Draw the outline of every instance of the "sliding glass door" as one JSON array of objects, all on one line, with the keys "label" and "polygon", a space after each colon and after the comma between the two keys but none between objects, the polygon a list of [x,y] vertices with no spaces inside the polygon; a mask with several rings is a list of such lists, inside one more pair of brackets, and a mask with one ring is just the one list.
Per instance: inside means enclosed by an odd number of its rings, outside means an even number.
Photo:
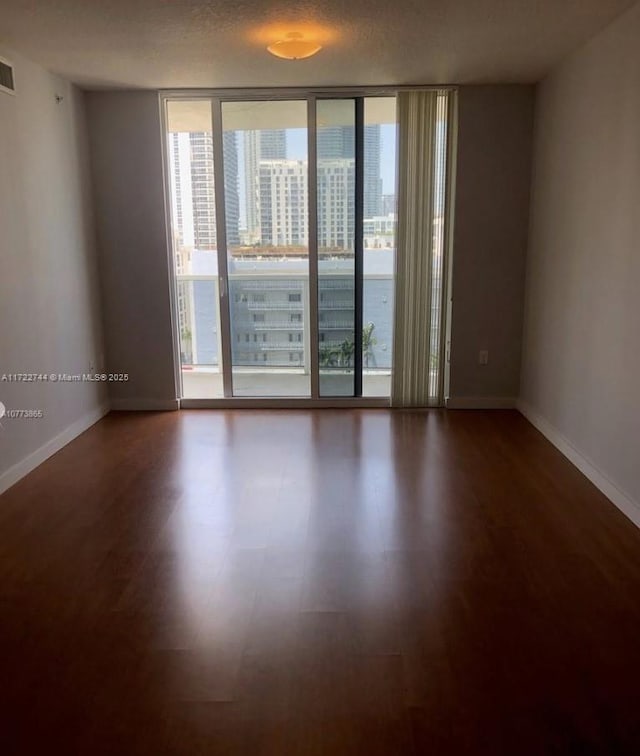
[{"label": "sliding glass door", "polygon": [[231,352],[232,396],[267,397],[311,397],[310,367],[308,146],[307,101],[257,101],[253,102],[225,102],[221,104],[225,201],[226,253]]},{"label": "sliding glass door", "polygon": [[301,99],[246,100],[217,98],[167,100],[166,121],[172,238],[176,273],[176,303],[183,398],[328,398],[389,397],[392,353],[395,237],[395,97],[306,97]]},{"label": "sliding glass door", "polygon": [[358,335],[356,325],[357,282],[356,277],[356,199],[360,188],[356,179],[356,99],[317,100],[316,102],[316,155],[318,279],[319,389],[320,397],[356,396],[356,342]]},{"label": "sliding glass door", "polygon": [[166,104],[166,126],[167,168],[171,246],[176,285],[175,290],[174,313],[179,357],[182,398],[223,398],[225,394],[223,380],[223,359],[219,278],[218,271],[218,246],[214,170],[214,144],[212,122],[212,104],[209,98],[168,100]]},{"label": "sliding glass door", "polygon": [[396,97],[366,97],[364,101],[363,187],[362,272],[362,394],[367,397],[390,396],[393,351],[396,239],[396,188],[397,146]]}]

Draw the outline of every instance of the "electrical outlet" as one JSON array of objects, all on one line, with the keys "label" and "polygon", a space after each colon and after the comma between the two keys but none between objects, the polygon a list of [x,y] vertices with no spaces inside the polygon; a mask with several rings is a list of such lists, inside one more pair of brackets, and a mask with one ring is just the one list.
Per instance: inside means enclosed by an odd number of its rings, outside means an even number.
[{"label": "electrical outlet", "polygon": [[488,350],[480,350],[479,355],[478,363],[483,366],[488,364],[489,360],[489,354]]}]

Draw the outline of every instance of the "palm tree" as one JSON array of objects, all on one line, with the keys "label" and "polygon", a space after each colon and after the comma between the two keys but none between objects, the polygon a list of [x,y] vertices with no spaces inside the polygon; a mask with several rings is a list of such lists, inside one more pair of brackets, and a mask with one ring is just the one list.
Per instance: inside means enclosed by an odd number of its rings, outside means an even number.
[{"label": "palm tree", "polygon": [[348,338],[343,341],[338,350],[340,366],[345,367],[351,366],[355,350],[355,346],[354,341]]},{"label": "palm tree", "polygon": [[335,347],[326,346],[322,346],[320,349],[319,362],[321,367],[336,367],[338,363],[338,352]]},{"label": "palm tree", "polygon": [[363,327],[362,334],[362,348],[365,367],[369,367],[369,360],[373,355],[373,348],[377,343],[377,339],[372,335],[375,328],[375,323],[370,322],[365,326]]},{"label": "palm tree", "polygon": [[[353,366],[353,360],[355,352],[355,344],[352,338],[347,338],[337,346],[323,346],[320,348],[319,361],[321,367],[340,367],[344,368]],[[369,323],[363,327],[362,336],[362,352],[364,359],[365,366],[369,366],[369,360],[373,355],[373,348],[378,341],[373,335],[375,324]]]}]

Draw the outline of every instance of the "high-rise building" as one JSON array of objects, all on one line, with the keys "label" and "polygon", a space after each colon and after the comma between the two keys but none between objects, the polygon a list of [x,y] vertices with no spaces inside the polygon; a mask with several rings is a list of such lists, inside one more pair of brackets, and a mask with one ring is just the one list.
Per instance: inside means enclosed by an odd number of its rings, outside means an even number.
[{"label": "high-rise building", "polygon": [[[260,160],[259,172],[260,241],[263,246],[306,246],[308,242],[308,174],[306,161],[297,160]],[[317,180],[318,227],[318,245],[321,250],[344,250],[353,249],[354,237],[354,197],[355,163],[353,159],[343,158],[325,159],[318,161]]]},{"label": "high-rise building", "polygon": [[[308,174],[306,160],[286,160],[286,131],[282,129],[246,131],[244,137],[244,170],[247,229],[246,241],[271,246],[306,246],[308,242]],[[171,162],[173,215],[179,248],[187,252],[193,249],[204,251],[217,249],[217,234],[212,136],[210,132],[172,133]],[[318,134],[317,194],[318,198],[318,244],[323,250],[347,250],[353,248],[355,229],[354,199],[355,189],[354,129],[350,127],[320,127]],[[223,136],[227,245],[231,248],[239,246],[240,197],[239,193],[237,132],[228,131]],[[380,126],[365,126],[364,197],[364,218],[379,217],[382,204],[382,186],[380,176]]]},{"label": "high-rise building", "polygon": [[319,126],[317,130],[317,154],[319,160],[345,158],[355,159],[355,129],[351,126]]},{"label": "high-rise building", "polygon": [[250,130],[244,132],[244,170],[246,213],[246,228],[247,238],[250,243],[257,243],[261,237],[260,225],[259,184],[259,169],[261,160],[281,160],[286,158],[286,134],[284,129]]},{"label": "high-rise building", "polygon": [[[217,250],[217,231],[215,205],[215,190],[212,134],[208,132],[171,133],[170,159],[171,163],[173,216],[179,248],[204,250]],[[239,245],[238,155],[235,133],[225,133],[223,140],[224,155],[227,238],[229,245]]]},{"label": "high-rise building", "polygon": [[170,164],[172,215],[177,245],[177,249],[181,251],[185,248],[194,248],[194,239],[191,173],[191,158],[190,135],[186,133],[171,133],[170,140],[169,160]]},{"label": "high-rise building", "polygon": [[386,216],[392,214],[396,213],[396,194],[382,194],[382,215]]},{"label": "high-rise building", "polygon": [[348,158],[322,159],[318,160],[317,178],[318,244],[319,250],[352,250],[354,245],[355,225],[355,208],[354,199],[355,177],[355,160]]},{"label": "high-rise building", "polygon": [[239,232],[240,206],[239,189],[237,136],[236,132],[224,132],[223,137],[224,171],[226,230],[227,243],[229,247],[240,246]]},{"label": "high-rise building", "polygon": [[380,167],[381,147],[381,134],[380,125],[369,125],[364,127],[364,198],[363,209],[365,218],[375,217],[382,213],[382,183]]},{"label": "high-rise building", "polygon": [[260,242],[264,246],[306,246],[308,242],[308,175],[306,162],[299,160],[283,160],[260,160],[259,171]]},{"label": "high-rise building", "polygon": [[[364,217],[369,218],[380,215],[383,211],[382,206],[382,180],[380,174],[381,135],[380,124],[364,126]],[[327,127],[319,127],[317,131],[317,152],[319,161],[338,158],[349,159],[355,159],[355,129],[351,126],[331,126]]]}]

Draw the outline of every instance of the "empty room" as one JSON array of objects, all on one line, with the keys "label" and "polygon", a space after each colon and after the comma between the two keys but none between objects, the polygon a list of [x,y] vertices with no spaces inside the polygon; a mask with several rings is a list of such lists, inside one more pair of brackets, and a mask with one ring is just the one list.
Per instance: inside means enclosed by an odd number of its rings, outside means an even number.
[{"label": "empty room", "polygon": [[382,2],[167,0],[1,0],[0,26],[0,749],[3,754],[150,756],[473,756],[628,755],[640,753],[640,391],[640,4],[631,0],[402,0]]}]

